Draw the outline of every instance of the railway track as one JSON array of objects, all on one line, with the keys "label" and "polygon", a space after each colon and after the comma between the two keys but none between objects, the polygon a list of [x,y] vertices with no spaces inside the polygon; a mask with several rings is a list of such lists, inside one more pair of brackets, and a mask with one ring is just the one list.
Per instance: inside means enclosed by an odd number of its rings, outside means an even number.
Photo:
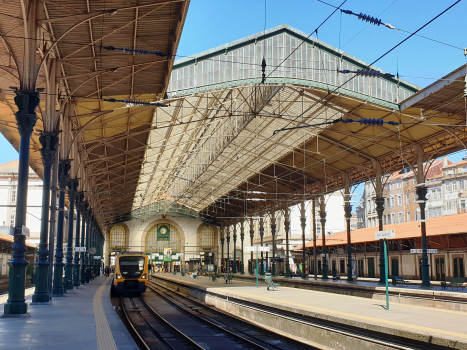
[{"label": "railway track", "polygon": [[[382,347],[386,349],[411,350],[440,349],[449,349],[445,347],[416,341],[410,342],[406,339],[368,330],[363,330],[359,328],[346,325],[335,322],[304,316],[302,317],[299,315],[263,306],[229,298],[229,301],[232,305],[271,315],[277,318],[281,318],[284,322],[289,321],[302,323],[321,330],[333,336],[338,335],[344,337],[352,338],[360,341],[368,346]],[[155,288],[166,289],[166,294],[171,294],[183,299],[183,303],[194,303],[203,308],[213,309],[198,300],[159,285]],[[154,288],[155,282],[150,282],[150,288]],[[231,315],[223,312],[226,316],[235,317]],[[218,312],[221,311],[214,309]]]},{"label": "railway track", "polygon": [[203,310],[191,300],[183,299],[160,287],[153,284],[150,287],[152,292],[147,291],[143,297],[125,297],[120,299],[122,312],[130,329],[139,341],[140,348],[146,349],[273,349],[287,350],[292,349],[318,349],[313,347],[287,338],[227,315],[222,315],[218,312],[215,313],[207,307]]}]

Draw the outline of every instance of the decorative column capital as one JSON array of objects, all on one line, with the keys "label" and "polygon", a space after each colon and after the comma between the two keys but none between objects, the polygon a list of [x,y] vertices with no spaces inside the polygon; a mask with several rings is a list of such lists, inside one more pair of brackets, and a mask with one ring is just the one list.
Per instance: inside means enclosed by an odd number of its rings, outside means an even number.
[{"label": "decorative column capital", "polygon": [[352,206],[350,204],[346,204],[344,207],[345,215],[346,220],[350,220],[352,216]]},{"label": "decorative column capital", "polygon": [[18,108],[18,112],[15,113],[18,129],[21,136],[30,136],[32,132],[37,120],[37,116],[35,110],[40,102],[39,93],[34,91],[17,90],[15,93],[16,95],[14,99],[15,104]]},{"label": "decorative column capital", "polygon": [[220,240],[221,240],[221,244],[223,245],[225,241],[225,238],[222,237]]},{"label": "decorative column capital", "polygon": [[76,179],[69,179],[68,184],[68,193],[70,198],[74,198],[77,192],[78,184],[79,186],[79,181]]},{"label": "decorative column capital", "polygon": [[69,172],[71,168],[71,165],[69,160],[61,160],[59,163],[58,174],[59,188],[63,190],[66,186],[69,181]]},{"label": "decorative column capital", "polygon": [[416,188],[416,191],[419,203],[420,208],[423,209],[425,208],[426,201],[427,189],[425,186],[421,186]]},{"label": "decorative column capital", "polygon": [[300,220],[301,222],[301,226],[303,230],[306,226],[306,217],[301,217]]},{"label": "decorative column capital", "polygon": [[41,132],[40,134],[39,141],[42,147],[40,151],[44,167],[50,167],[54,164],[58,143],[59,141],[58,132]]}]

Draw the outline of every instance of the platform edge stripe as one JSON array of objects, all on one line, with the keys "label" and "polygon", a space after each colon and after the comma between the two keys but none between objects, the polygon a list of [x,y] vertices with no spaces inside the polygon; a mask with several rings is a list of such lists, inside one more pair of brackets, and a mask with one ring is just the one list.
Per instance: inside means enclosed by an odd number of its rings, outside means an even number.
[{"label": "platform edge stripe", "polygon": [[102,303],[102,298],[103,292],[107,284],[111,280],[108,277],[99,288],[96,293],[93,299],[93,307],[96,329],[97,349],[100,350],[118,350],[118,349],[105,314]]}]

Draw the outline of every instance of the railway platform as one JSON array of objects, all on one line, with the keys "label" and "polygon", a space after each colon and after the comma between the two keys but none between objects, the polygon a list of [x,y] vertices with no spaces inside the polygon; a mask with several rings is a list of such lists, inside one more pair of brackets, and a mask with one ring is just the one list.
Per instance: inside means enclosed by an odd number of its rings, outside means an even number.
[{"label": "railway platform", "polygon": [[[338,342],[343,341],[351,344],[347,338],[338,338],[335,331],[328,332],[330,328],[343,333],[354,333],[361,337],[369,336],[384,337],[406,344],[413,344],[414,348],[467,349],[467,312],[437,307],[417,305],[434,297],[449,299],[454,306],[458,304],[463,309],[466,294],[454,291],[434,290],[424,290],[409,287],[393,288],[388,311],[385,301],[369,297],[324,292],[320,290],[312,290],[309,284],[306,289],[295,286],[288,287],[285,282],[293,284],[294,280],[276,279],[281,285],[278,291],[268,291],[262,278],[258,289],[251,278],[238,279],[243,275],[235,276],[232,284],[225,284],[222,279],[214,282],[203,276],[193,279],[188,276],[174,275],[152,275],[155,280],[165,286],[204,301],[209,304],[252,322],[287,333],[299,338],[309,337],[320,344],[339,349]],[[394,293],[403,288],[406,293],[415,292],[412,303],[398,301],[398,296]],[[383,288],[363,284],[361,288]],[[337,282],[333,284],[344,288],[345,282]],[[320,284],[333,283],[320,281]],[[307,281],[295,281],[303,284]]]},{"label": "railway platform", "polygon": [[[11,350],[19,349],[76,350],[137,350],[138,348],[113,308],[109,296],[110,282],[112,277],[107,278],[100,276],[77,289],[69,290],[65,297],[55,297],[50,305],[29,305],[28,310],[31,317],[15,318],[0,318],[0,349]],[[26,302],[30,303],[35,288],[28,288],[26,292]],[[1,295],[0,300],[0,306],[8,300],[8,295]]]}]

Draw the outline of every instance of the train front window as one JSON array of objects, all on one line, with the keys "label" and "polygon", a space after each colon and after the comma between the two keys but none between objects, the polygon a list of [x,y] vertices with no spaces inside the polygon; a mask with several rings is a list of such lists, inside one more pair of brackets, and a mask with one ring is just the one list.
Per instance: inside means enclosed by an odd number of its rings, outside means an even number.
[{"label": "train front window", "polygon": [[119,259],[120,266],[120,270],[122,274],[123,278],[140,278],[143,272],[144,268],[145,261],[144,257],[136,256],[129,256],[127,257],[123,257]]}]

